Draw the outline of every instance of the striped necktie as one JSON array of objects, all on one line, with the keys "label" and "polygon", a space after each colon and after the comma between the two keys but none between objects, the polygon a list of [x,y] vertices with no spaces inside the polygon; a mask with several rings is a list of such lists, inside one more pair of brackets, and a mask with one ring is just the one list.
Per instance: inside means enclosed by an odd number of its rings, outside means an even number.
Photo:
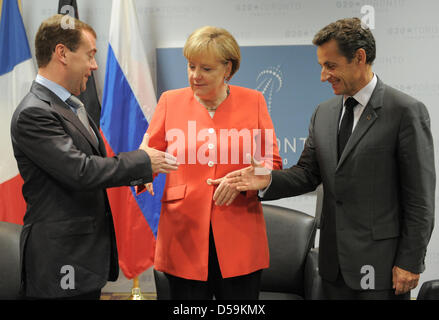
[{"label": "striped necktie", "polygon": [[92,137],[96,137],[96,136],[91,127],[88,118],[86,110],[83,103],[80,100],[80,99],[73,95],[71,95],[66,101],[68,104],[76,109],[76,113],[79,119],[84,126],[90,133]]}]

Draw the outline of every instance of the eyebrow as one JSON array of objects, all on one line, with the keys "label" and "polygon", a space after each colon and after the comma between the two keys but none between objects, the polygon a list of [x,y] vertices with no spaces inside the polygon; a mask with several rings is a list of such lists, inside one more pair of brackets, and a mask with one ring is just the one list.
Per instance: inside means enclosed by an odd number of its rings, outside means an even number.
[{"label": "eyebrow", "polygon": [[333,65],[337,65],[337,63],[335,62],[330,61],[326,61],[322,63],[318,62],[319,65],[321,66],[326,65],[324,66]]},{"label": "eyebrow", "polygon": [[[212,64],[207,64],[203,63],[199,65],[202,67],[213,67],[216,65]],[[189,61],[188,60],[188,64],[193,65],[197,64],[196,63]]]}]

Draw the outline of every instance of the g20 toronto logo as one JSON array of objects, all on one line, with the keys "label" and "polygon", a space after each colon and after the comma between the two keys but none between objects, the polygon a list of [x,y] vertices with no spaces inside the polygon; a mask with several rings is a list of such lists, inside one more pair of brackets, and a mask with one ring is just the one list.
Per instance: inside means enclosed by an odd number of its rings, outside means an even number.
[{"label": "g20 toronto logo", "polygon": [[274,94],[279,92],[283,85],[283,74],[280,68],[280,65],[275,67],[271,66],[265,69],[259,73],[256,79],[257,84],[256,89],[262,93],[265,97],[269,114],[271,115],[273,96]]}]

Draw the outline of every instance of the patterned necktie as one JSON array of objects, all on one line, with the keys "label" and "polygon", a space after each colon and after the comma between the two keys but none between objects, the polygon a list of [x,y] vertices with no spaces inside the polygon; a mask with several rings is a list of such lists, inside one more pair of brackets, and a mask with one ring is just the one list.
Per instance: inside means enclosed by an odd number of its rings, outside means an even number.
[{"label": "patterned necktie", "polygon": [[96,137],[90,125],[87,114],[86,110],[83,103],[76,96],[72,95],[66,100],[66,104],[67,103],[76,109],[76,113],[79,119],[87,130],[89,131],[92,137]]},{"label": "patterned necktie", "polygon": [[353,129],[353,122],[354,118],[353,109],[358,103],[353,97],[349,97],[345,102],[345,110],[342,121],[340,127],[338,138],[338,158],[339,160],[348,141]]}]

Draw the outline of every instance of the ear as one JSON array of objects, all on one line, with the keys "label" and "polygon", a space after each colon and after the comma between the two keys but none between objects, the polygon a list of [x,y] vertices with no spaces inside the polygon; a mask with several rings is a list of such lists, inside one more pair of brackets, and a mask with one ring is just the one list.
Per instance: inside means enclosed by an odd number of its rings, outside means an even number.
[{"label": "ear", "polygon": [[62,44],[57,44],[55,48],[54,52],[52,55],[52,59],[54,59],[60,62],[65,65],[66,63],[67,65],[67,52],[68,50],[66,46]]},{"label": "ear", "polygon": [[232,63],[231,61],[228,61],[226,65],[225,80],[228,81],[231,79]]},{"label": "ear", "polygon": [[357,50],[355,56],[355,61],[359,64],[366,64],[367,57],[366,54],[365,50],[362,48],[361,48]]}]

